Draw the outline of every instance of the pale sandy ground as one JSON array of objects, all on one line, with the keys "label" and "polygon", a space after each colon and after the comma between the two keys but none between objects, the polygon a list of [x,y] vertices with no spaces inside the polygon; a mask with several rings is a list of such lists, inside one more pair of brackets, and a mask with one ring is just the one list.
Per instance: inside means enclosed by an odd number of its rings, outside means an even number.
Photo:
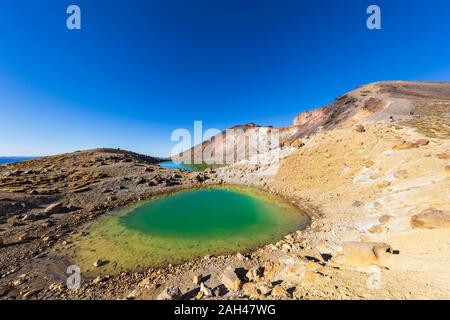
[{"label": "pale sandy ground", "polygon": [[[394,151],[405,141],[413,142],[424,137],[412,127],[390,123],[365,124],[365,132],[360,133],[350,128],[338,129],[328,132],[321,132],[304,141],[305,145],[282,161],[277,173],[271,182],[266,169],[252,171],[238,170],[239,165],[234,166],[237,172],[220,173],[227,180],[234,182],[243,178],[256,184],[261,183],[260,175],[270,191],[299,200],[319,213],[313,219],[312,229],[301,233],[309,250],[328,251],[334,255],[341,251],[342,245],[345,241],[385,242],[401,253],[397,255],[390,255],[380,262],[382,269],[382,288],[375,290],[368,289],[364,282],[367,276],[340,265],[341,272],[333,272],[333,282],[339,287],[347,287],[353,293],[346,298],[414,299],[434,298],[450,299],[450,229],[416,230],[410,226],[410,217],[430,207],[442,210],[450,210],[450,172],[444,168],[450,161],[446,159],[439,159],[437,155],[450,149],[450,139],[428,138],[429,145]],[[321,279],[308,283],[308,290],[321,286]],[[391,221],[382,224],[377,220],[384,215],[392,215]],[[380,225],[379,233],[370,233],[369,228]],[[325,291],[319,289],[318,298],[327,298]]]}]

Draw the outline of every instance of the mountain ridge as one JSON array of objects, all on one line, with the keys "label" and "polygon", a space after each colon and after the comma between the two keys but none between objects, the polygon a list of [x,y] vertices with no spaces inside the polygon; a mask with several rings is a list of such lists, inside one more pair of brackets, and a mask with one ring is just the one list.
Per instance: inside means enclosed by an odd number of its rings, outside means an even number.
[{"label": "mountain ridge", "polygon": [[[380,81],[363,85],[335,99],[332,103],[312,110],[299,113],[292,121],[291,125],[275,128],[271,126],[260,126],[253,123],[236,125],[197,145],[179,154],[172,157],[174,160],[188,163],[193,161],[214,162],[218,159],[223,163],[236,162],[250,157],[251,153],[248,146],[244,147],[237,145],[243,141],[260,141],[262,136],[266,135],[266,140],[269,135],[276,131],[279,139],[275,145],[260,144],[259,147],[264,151],[295,144],[296,140],[306,138],[317,132],[349,127],[369,122],[387,122],[412,119],[415,114],[423,114],[427,110],[417,109],[419,104],[429,104],[436,100],[450,101],[450,82],[400,81]],[[230,133],[230,131],[238,129],[243,131]]]}]

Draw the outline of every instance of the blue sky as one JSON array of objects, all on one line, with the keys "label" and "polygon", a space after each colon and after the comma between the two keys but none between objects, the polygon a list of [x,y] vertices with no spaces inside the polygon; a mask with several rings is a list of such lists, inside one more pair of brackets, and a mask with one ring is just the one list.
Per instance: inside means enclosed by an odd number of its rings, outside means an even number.
[{"label": "blue sky", "polygon": [[[446,0],[422,1],[381,1],[347,0],[343,1],[193,0],[45,0],[0,0],[0,155],[45,155],[97,147],[118,147],[152,155],[168,155],[175,143],[170,141],[170,133],[177,128],[192,129],[194,120],[202,120],[204,128],[224,129],[239,123],[254,122],[265,125],[287,125],[299,112],[330,103],[336,97],[360,85],[374,81],[393,79],[450,81],[450,2]],[[378,4],[382,11],[382,31],[370,31],[365,27],[366,9],[369,4]],[[82,31],[69,31],[66,27],[66,7],[71,4],[80,5],[82,12]]]}]

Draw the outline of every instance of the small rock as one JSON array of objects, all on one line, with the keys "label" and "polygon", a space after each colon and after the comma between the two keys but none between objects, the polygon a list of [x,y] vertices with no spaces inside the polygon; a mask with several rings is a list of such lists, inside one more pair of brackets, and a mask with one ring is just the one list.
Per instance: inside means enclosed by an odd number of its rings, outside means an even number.
[{"label": "small rock", "polygon": [[425,146],[429,144],[429,140],[425,139],[419,139],[414,143],[420,146]]},{"label": "small rock", "polygon": [[306,268],[305,274],[304,276],[304,280],[314,280],[318,278],[319,276],[317,275],[323,271],[323,266],[313,261],[308,261]]},{"label": "small rock", "polygon": [[100,259],[96,260],[93,264],[94,267],[98,267],[103,266],[106,262]]},{"label": "small rock", "polygon": [[257,266],[248,270],[246,276],[249,281],[253,281],[257,282],[261,280],[263,276],[263,268],[259,266]]},{"label": "small rock", "polygon": [[304,298],[304,289],[299,287],[296,287],[292,294],[294,299],[303,300]]},{"label": "small rock", "polygon": [[266,295],[271,291],[273,287],[271,283],[272,282],[260,282],[256,284],[256,286],[259,291],[262,295]]},{"label": "small rock", "polygon": [[378,220],[381,224],[385,224],[390,222],[391,221],[395,219],[392,215],[382,215]]},{"label": "small rock", "polygon": [[126,300],[135,300],[136,298],[136,290],[131,291],[126,297]]},{"label": "small rock", "polygon": [[145,178],[141,177],[137,179],[135,183],[137,185],[143,184],[147,182],[147,180]]},{"label": "small rock", "polygon": [[36,216],[33,214],[27,214],[20,220],[25,221],[32,221],[36,220]]},{"label": "small rock", "polygon": [[40,289],[33,289],[23,294],[22,295],[23,298],[27,299],[33,296],[42,290]]},{"label": "small rock", "polygon": [[437,154],[438,159],[445,160],[449,160],[450,158],[450,152],[446,151],[444,152],[443,152],[439,154]]},{"label": "small rock", "polygon": [[20,235],[19,236],[19,241],[26,241],[30,240],[30,236],[28,232],[25,232]]},{"label": "small rock", "polygon": [[343,246],[343,255],[336,257],[336,262],[341,263],[352,266],[362,266],[375,265],[379,263],[379,259],[381,255],[387,252],[392,252],[391,248],[388,244],[384,243],[366,242],[346,242]]},{"label": "small rock", "polygon": [[410,176],[409,175],[407,170],[397,170],[399,171],[395,172],[394,176],[399,179],[406,179]]},{"label": "small rock", "polygon": [[297,283],[301,283],[302,280],[306,271],[306,263],[294,255],[290,255],[286,254],[286,255],[280,257],[275,261],[268,261],[265,263],[264,274],[264,278],[269,279],[280,280],[295,284]]},{"label": "small rock", "polygon": [[203,278],[202,274],[198,274],[200,275],[194,275],[193,279],[193,283],[196,285],[199,285],[201,281],[202,277]]},{"label": "small rock", "polygon": [[261,295],[261,291],[257,288],[257,285],[253,282],[250,282],[243,284],[242,289],[246,294],[252,298],[256,298],[260,296]]},{"label": "small rock", "polygon": [[230,266],[231,267],[227,267],[222,275],[222,282],[228,290],[233,291],[237,291],[241,289],[242,285],[242,283],[232,267]]},{"label": "small rock", "polygon": [[429,208],[424,210],[420,213],[412,216],[411,219],[411,225],[413,228],[426,229],[447,228],[450,228],[450,212],[446,211],[438,210],[434,208]]},{"label": "small rock", "polygon": [[41,225],[42,227],[47,228],[53,225],[53,222],[48,220],[44,221],[41,223]]},{"label": "small rock", "polygon": [[99,276],[93,280],[93,282],[94,284],[98,284],[103,282],[109,279],[109,276]]},{"label": "small rock", "polygon": [[213,292],[216,297],[220,297],[226,294],[226,289],[223,285],[219,285],[221,286],[216,287]]},{"label": "small rock", "polygon": [[200,282],[200,293],[201,291],[204,295],[204,296],[208,297],[212,297],[213,295],[212,291],[202,282],[201,284]]},{"label": "small rock", "polygon": [[243,261],[247,259],[246,257],[239,252],[236,254],[236,256],[239,261]]},{"label": "small rock", "polygon": [[298,139],[294,141],[290,144],[290,147],[293,147],[298,149],[299,148],[303,147],[306,144],[300,139]]},{"label": "small rock", "polygon": [[18,286],[19,286],[25,282],[26,281],[24,277],[19,277],[19,278],[13,281],[12,284],[12,285],[17,287]]},{"label": "small rock", "polygon": [[10,289],[9,287],[5,286],[0,286],[0,297],[2,297],[9,293]]},{"label": "small rock", "polygon": [[375,162],[372,160],[367,160],[364,162],[364,166],[368,168],[369,168],[375,165]]},{"label": "small rock", "polygon": [[363,205],[363,203],[359,201],[354,201],[352,205],[354,207],[359,207]]},{"label": "small rock", "polygon": [[366,131],[363,125],[357,125],[354,127],[354,131],[357,132],[362,133]]},{"label": "small rock", "polygon": [[49,290],[52,291],[63,291],[64,289],[64,285],[60,283],[53,283],[53,284],[49,286]]},{"label": "small rock", "polygon": [[271,295],[280,298],[285,298],[283,299],[289,298],[289,296],[286,290],[279,284],[274,287],[271,292]]},{"label": "small rock", "polygon": [[50,205],[45,209],[45,213],[50,214],[55,214],[60,212],[63,208],[63,204],[61,202],[57,202]]},{"label": "small rock", "polygon": [[416,143],[408,142],[405,141],[398,145],[396,145],[391,149],[396,150],[403,150],[417,148],[419,147]]},{"label": "small rock", "polygon": [[370,231],[368,232],[375,234],[379,234],[384,232],[385,230],[386,232],[386,228],[381,225],[375,225],[377,226],[373,226],[367,230]]},{"label": "small rock", "polygon": [[194,298],[194,300],[200,300],[204,297],[204,293],[201,291],[200,290]]},{"label": "small rock", "polygon": [[178,300],[180,299],[182,295],[180,290],[178,287],[174,286],[170,286],[166,288],[157,296],[157,300]]},{"label": "small rock", "polygon": [[143,279],[138,285],[139,287],[144,288],[155,288],[155,284],[153,283],[149,277],[147,277]]}]

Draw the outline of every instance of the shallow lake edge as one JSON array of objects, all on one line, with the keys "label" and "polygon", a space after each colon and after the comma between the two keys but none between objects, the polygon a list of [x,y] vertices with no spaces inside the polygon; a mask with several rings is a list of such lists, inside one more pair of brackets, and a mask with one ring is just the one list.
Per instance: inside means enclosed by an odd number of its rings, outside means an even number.
[{"label": "shallow lake edge", "polygon": [[[147,202],[181,193],[198,190],[213,189],[223,189],[247,195],[258,199],[262,201],[269,201],[273,199],[281,204],[288,205],[298,211],[299,216],[305,219],[304,224],[299,228],[282,236],[276,241],[258,246],[245,253],[247,255],[252,255],[260,250],[285,238],[295,234],[299,231],[302,231],[310,227],[312,222],[312,216],[305,207],[299,207],[298,201],[294,201],[287,197],[279,194],[270,192],[262,188],[253,186],[234,184],[207,184],[209,185],[181,188],[162,192],[144,199],[133,201],[122,206],[117,207],[98,216],[75,229],[78,234],[88,231],[89,233],[89,228],[105,219],[109,219],[118,214],[126,215],[135,208]],[[149,266],[138,268],[132,272],[144,272],[149,269],[160,270],[181,266],[193,263],[199,263],[205,258],[193,258],[177,264],[169,264],[162,266]],[[59,247],[59,255],[70,263],[77,263],[70,257],[69,248]],[[105,273],[100,270],[86,272],[84,275],[87,279],[92,279]],[[230,258],[237,255],[238,251],[233,253],[220,255],[216,257]],[[77,239],[73,237],[73,242],[76,243]],[[209,255],[209,259],[217,256]]]}]

